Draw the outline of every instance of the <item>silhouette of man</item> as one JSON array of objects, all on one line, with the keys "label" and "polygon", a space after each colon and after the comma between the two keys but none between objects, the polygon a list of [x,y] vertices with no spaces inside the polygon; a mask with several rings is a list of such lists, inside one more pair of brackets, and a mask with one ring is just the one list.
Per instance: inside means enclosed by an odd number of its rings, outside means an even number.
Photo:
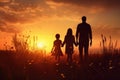
[{"label": "silhouette of man", "polygon": [[[83,48],[84,50],[84,60],[86,61],[88,59],[88,55],[89,41],[90,43],[90,47],[92,44],[92,33],[91,26],[87,23],[86,22],[86,16],[83,16],[82,19],[82,23],[78,24],[76,32],[76,42],[79,46],[79,54],[80,62],[83,62]],[[79,39],[79,43],[78,41]]]}]

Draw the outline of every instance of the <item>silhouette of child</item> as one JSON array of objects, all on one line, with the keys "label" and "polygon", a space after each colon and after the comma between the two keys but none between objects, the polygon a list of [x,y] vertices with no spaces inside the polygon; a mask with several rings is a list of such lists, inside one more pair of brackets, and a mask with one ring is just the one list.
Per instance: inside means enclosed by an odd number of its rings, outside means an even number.
[{"label": "silhouette of child", "polygon": [[53,47],[51,52],[53,57],[54,55],[55,57],[55,61],[56,59],[59,63],[60,59],[60,56],[63,56],[62,49],[61,51],[62,41],[58,38],[60,38],[60,34],[57,34],[55,35],[56,39],[53,44]]},{"label": "silhouette of child", "polygon": [[64,44],[66,44],[65,51],[65,52],[67,55],[67,61],[68,63],[72,63],[72,55],[74,52],[73,51],[74,49],[73,44],[76,45],[75,40],[75,38],[72,33],[72,29],[70,27],[67,31],[67,33],[64,39],[64,41],[62,45],[63,48]]}]

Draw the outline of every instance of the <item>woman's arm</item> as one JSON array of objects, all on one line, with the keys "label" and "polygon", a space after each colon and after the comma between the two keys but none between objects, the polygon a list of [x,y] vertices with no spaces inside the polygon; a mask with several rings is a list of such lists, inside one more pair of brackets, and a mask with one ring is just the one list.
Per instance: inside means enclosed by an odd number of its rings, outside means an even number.
[{"label": "woman's arm", "polygon": [[66,41],[66,35],[62,44],[62,47],[65,45]]}]

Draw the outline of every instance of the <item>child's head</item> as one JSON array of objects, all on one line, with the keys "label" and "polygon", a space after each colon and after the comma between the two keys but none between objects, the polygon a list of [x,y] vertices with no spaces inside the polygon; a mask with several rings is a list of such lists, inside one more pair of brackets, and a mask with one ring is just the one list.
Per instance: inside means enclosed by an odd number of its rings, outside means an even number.
[{"label": "child's head", "polygon": [[68,28],[67,33],[67,35],[72,35],[72,29],[70,28]]},{"label": "child's head", "polygon": [[60,38],[60,34],[56,34],[55,36],[57,40],[58,39]]}]

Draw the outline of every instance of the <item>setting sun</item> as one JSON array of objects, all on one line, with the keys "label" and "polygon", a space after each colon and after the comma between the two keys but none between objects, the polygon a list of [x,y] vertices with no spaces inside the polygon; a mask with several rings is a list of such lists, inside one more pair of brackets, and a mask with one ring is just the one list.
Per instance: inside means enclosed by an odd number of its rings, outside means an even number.
[{"label": "setting sun", "polygon": [[37,45],[38,48],[43,49],[45,46],[46,45],[42,42],[38,42]]}]

